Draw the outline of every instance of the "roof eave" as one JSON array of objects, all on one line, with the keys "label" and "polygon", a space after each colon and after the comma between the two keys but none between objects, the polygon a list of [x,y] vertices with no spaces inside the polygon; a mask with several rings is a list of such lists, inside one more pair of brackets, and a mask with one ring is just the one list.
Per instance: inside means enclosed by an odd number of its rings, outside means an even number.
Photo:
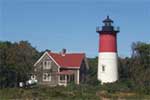
[{"label": "roof eave", "polygon": [[72,69],[80,69],[80,67],[67,67],[69,66],[65,67],[61,66],[60,68]]}]

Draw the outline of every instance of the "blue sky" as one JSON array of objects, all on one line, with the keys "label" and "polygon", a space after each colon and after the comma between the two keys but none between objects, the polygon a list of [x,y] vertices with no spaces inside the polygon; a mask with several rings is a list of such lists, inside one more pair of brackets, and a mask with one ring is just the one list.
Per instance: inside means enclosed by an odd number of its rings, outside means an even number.
[{"label": "blue sky", "polygon": [[49,49],[55,52],[59,52],[62,48],[66,48],[68,52],[85,52],[88,57],[93,57],[97,56],[98,52],[98,35],[96,32],[96,26],[103,26],[102,21],[108,14],[114,21],[114,26],[120,26],[120,32],[118,35],[118,51],[120,56],[129,56],[131,53],[131,46],[132,42],[140,41],[150,43],[150,1],[146,0],[128,0],[124,1],[116,0],[0,0],[0,41],[11,41],[13,42],[23,40],[27,40],[35,47],[40,51],[47,49]]}]

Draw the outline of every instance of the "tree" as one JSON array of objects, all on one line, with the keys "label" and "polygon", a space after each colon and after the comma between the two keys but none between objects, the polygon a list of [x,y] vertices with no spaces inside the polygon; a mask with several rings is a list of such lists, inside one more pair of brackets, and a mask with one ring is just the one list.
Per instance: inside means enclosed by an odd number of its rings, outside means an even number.
[{"label": "tree", "polygon": [[130,58],[126,57],[127,58],[123,58],[119,57],[118,60],[118,70],[119,76],[119,80],[127,80],[129,77],[129,69],[128,71],[129,67]]},{"label": "tree", "polygon": [[132,56],[131,58],[129,70],[130,72],[129,71],[132,80],[139,84],[139,85],[150,86],[150,77],[147,76],[150,76],[150,44],[139,42],[135,43],[133,43],[132,48]]},{"label": "tree", "polygon": [[94,57],[96,58],[90,58],[88,59],[89,67],[88,74],[88,78],[87,83],[91,85],[96,85],[100,83],[97,79],[97,73],[98,61],[98,57]]},{"label": "tree", "polygon": [[21,41],[18,43],[4,42],[0,42],[0,87],[8,87],[15,86],[18,82],[23,81],[23,82],[27,80],[28,80],[29,77],[28,77],[31,72],[32,72],[33,68],[33,64],[39,56],[39,52],[34,48],[31,45],[31,44],[26,41]]}]

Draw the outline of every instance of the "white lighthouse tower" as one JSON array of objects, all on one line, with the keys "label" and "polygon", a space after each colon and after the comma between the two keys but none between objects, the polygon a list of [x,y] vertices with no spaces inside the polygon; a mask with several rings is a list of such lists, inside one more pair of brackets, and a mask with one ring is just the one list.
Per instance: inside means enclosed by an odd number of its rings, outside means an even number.
[{"label": "white lighthouse tower", "polygon": [[104,83],[110,83],[114,82],[118,80],[118,69],[117,52],[117,34],[119,31],[119,29],[115,30],[113,26],[111,25],[113,22],[114,21],[110,19],[108,15],[107,18],[103,21],[104,25],[100,30],[99,26],[96,31],[97,31],[98,34],[99,32],[99,47],[98,64],[98,75],[97,77],[99,81],[101,81],[102,85]]}]

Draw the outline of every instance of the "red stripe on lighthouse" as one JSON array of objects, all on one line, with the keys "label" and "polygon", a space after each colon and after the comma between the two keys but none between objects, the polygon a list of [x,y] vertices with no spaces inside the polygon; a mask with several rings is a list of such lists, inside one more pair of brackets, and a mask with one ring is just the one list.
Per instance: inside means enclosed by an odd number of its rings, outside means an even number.
[{"label": "red stripe on lighthouse", "polygon": [[117,44],[116,41],[117,43],[116,38],[116,33],[109,32],[111,33],[107,32],[103,32],[98,36],[100,36],[99,39],[99,52],[117,52]]}]

